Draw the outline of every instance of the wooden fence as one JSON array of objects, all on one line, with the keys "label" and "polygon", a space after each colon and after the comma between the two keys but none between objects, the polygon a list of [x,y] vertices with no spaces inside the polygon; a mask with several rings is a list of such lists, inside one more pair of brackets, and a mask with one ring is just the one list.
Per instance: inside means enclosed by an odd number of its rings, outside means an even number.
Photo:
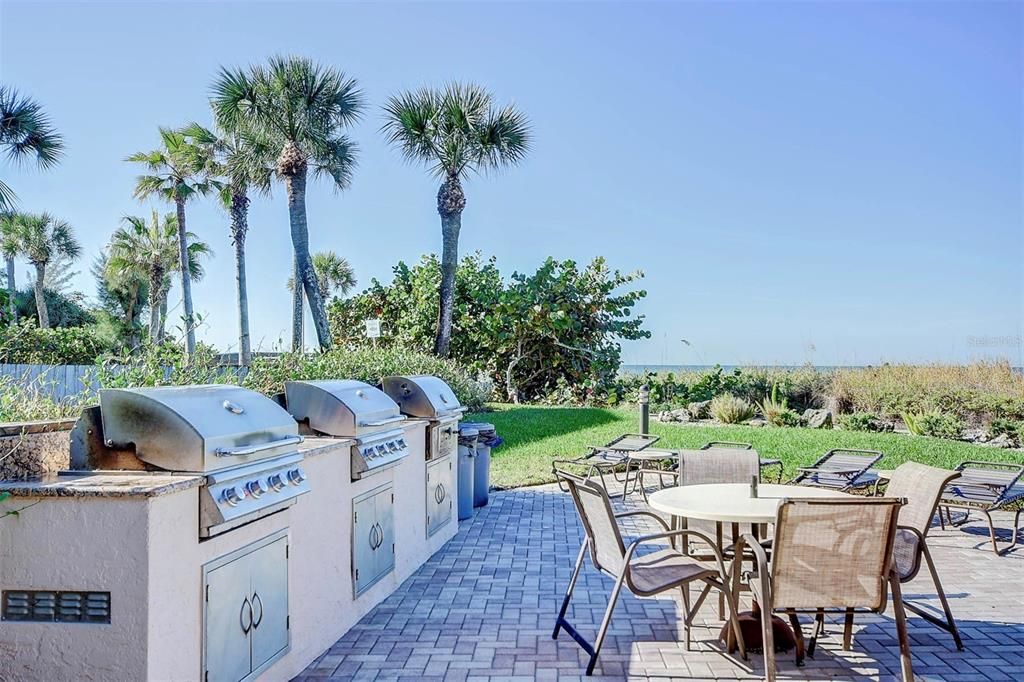
[{"label": "wooden fence", "polygon": [[98,387],[92,376],[96,369],[94,365],[47,365],[25,364],[0,364],[0,377],[8,377],[27,390],[37,390],[57,400],[78,395],[86,391],[95,391]]}]

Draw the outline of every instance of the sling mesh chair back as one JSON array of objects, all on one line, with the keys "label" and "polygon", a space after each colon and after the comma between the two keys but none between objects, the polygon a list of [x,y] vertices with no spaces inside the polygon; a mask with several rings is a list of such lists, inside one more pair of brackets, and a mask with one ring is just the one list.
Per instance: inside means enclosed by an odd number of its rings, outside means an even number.
[{"label": "sling mesh chair back", "polygon": [[940,499],[948,483],[959,477],[959,473],[908,461],[893,471],[885,496],[906,499],[907,503],[900,512],[893,553],[896,571],[901,583],[907,583],[916,577],[923,563],[927,566],[945,615],[945,620],[937,618],[930,612],[904,599],[904,607],[951,634],[958,649],[962,651],[963,645],[938,575],[937,570],[927,545],[926,538],[935,516]]},{"label": "sling mesh chair back", "polygon": [[[967,461],[959,464],[956,470],[961,476],[946,486],[940,505],[951,523],[950,507],[964,510],[964,517],[956,526],[966,522],[968,511],[973,510],[980,511],[987,519],[993,551],[998,555],[1004,554],[1017,545],[1020,529],[1019,524],[1024,505],[1019,504],[1024,498],[1024,466],[1018,464],[978,461]],[[1010,507],[1016,503],[1011,541],[1008,545],[1001,547],[997,541],[996,530],[990,512]]]},{"label": "sling mesh chair back", "polygon": [[[690,557],[670,547],[640,555],[636,552],[641,546],[656,542],[662,544],[674,539],[701,535],[689,530],[670,531],[661,518],[648,511],[634,511],[614,514],[606,489],[595,479],[582,477],[557,469],[556,474],[569,491],[584,529],[584,539],[558,615],[552,637],[556,639],[561,629],[565,630],[589,655],[586,673],[592,675],[622,587],[639,596],[651,596],[679,588],[682,596],[687,648],[690,641],[690,627],[696,613],[711,589],[715,588],[728,594],[730,622],[744,656],[742,638],[736,618],[736,604],[729,587],[729,579],[721,555],[707,536],[701,538],[712,547],[715,560],[707,562]],[[614,579],[614,586],[594,643],[589,643],[565,618],[577,580],[588,552],[595,567],[602,573]],[[656,533],[639,537],[627,546],[623,540],[617,519],[642,515],[657,522],[661,530]],[[690,608],[689,585],[698,580],[705,585],[694,606]]]},{"label": "sling mesh chair back", "polygon": [[797,663],[802,663],[804,653],[803,640],[797,612],[814,612],[821,627],[825,610],[836,610],[846,613],[848,625],[856,608],[880,614],[886,609],[888,589],[892,590],[904,682],[913,681],[907,632],[898,578],[893,568],[892,553],[902,499],[883,498],[824,499],[785,501],[778,508],[770,567],[765,551],[751,534],[744,536],[744,544],[748,544],[757,558],[756,578],[751,578],[751,588],[761,609],[765,674],[768,680],[775,680],[774,641],[772,627],[772,612],[784,611],[788,614],[797,638]]},{"label": "sling mesh chair back", "polygon": [[[760,458],[760,467],[762,471],[769,469],[773,469],[774,473],[771,479],[776,483],[781,483],[784,468],[782,460],[778,459]],[[703,450],[719,448],[731,448],[749,450],[753,450],[752,443],[725,441],[711,441],[700,448]],[[762,473],[762,479],[767,477]]]},{"label": "sling mesh chair back", "polygon": [[806,485],[834,489],[842,491],[866,487],[877,482],[877,475],[868,470],[884,457],[881,451],[854,449],[831,449],[809,467],[798,468],[798,475],[792,480],[793,484]]}]

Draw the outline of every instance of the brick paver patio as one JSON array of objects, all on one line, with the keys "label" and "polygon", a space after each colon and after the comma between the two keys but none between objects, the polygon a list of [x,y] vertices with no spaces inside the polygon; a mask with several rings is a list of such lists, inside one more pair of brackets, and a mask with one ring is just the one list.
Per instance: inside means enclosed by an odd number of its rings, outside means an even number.
[{"label": "brick paver patio", "polygon": [[[384,679],[527,680],[582,679],[586,656],[567,634],[551,640],[555,616],[580,545],[582,531],[569,497],[552,485],[491,494],[491,504],[461,524],[458,536],[316,661],[298,679]],[[984,523],[976,519],[960,529],[934,530],[928,539],[967,650],[957,653],[950,636],[909,613],[915,674],[922,680],[1024,680],[1024,548],[1001,558],[991,552]],[[748,663],[726,655],[715,639],[721,624],[711,597],[702,609],[703,622],[694,628],[694,651],[683,649],[679,602],[668,596],[639,599],[625,592],[619,603],[593,679],[760,679],[762,671],[761,656],[752,653]],[[791,653],[779,655],[780,679],[841,680],[895,679],[900,671],[891,610],[884,616],[858,616],[853,651],[841,650],[841,628],[833,620],[815,655],[803,668],[795,668]],[[575,593],[569,618],[587,639],[594,639],[613,581],[597,573],[588,562]],[[929,580],[924,575],[904,587],[905,594],[938,609]],[[652,526],[633,526],[637,534],[654,531]],[[631,498],[629,507],[643,504]]]}]

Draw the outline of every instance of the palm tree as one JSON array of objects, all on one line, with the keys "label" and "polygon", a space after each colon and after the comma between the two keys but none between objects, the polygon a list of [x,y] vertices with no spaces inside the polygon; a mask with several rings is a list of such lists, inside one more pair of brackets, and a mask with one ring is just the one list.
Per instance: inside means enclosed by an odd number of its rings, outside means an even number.
[{"label": "palm tree", "polygon": [[126,161],[144,164],[150,174],[138,176],[134,195],[141,200],[156,195],[175,204],[176,212],[176,224],[178,243],[178,271],[181,277],[186,343],[186,360],[195,353],[195,324],[189,272],[189,250],[185,211],[187,201],[197,195],[205,195],[217,185],[211,179],[212,161],[204,148],[190,143],[180,131],[159,128],[163,148],[148,152],[140,152],[127,157]]},{"label": "palm tree", "polygon": [[145,308],[148,298],[148,282],[144,274],[133,270],[121,270],[110,267],[108,254],[104,251],[95,258],[90,270],[96,282],[97,298],[101,307],[119,322],[130,349],[135,350],[140,344],[140,327],[138,320]]},{"label": "palm tree", "polygon": [[[148,284],[148,305],[150,313],[149,330],[149,340],[154,343],[161,342],[163,335],[163,312],[171,282],[170,274],[179,270],[179,231],[176,215],[170,212],[161,217],[154,209],[149,222],[138,216],[124,216],[122,227],[118,228],[111,237],[107,270],[109,277],[114,281],[124,281],[139,277]],[[200,259],[212,253],[208,245],[197,239],[195,234],[188,232],[185,237],[189,241],[188,252],[188,280],[197,282],[204,274]]]},{"label": "palm tree", "polygon": [[302,343],[303,292],[309,301],[320,347],[330,349],[331,340],[325,306],[317,283],[310,256],[305,200],[307,176],[311,169],[315,178],[327,176],[337,191],[349,186],[356,146],[340,131],[356,120],[363,108],[363,99],[355,81],[336,69],[321,67],[305,57],[272,57],[266,66],[251,66],[248,71],[222,69],[213,86],[212,104],[218,124],[229,130],[247,130],[267,139],[277,149],[275,173],[287,190],[291,235],[294,252],[294,278],[303,285],[293,289],[292,349],[300,350]]},{"label": "palm tree", "polygon": [[[324,251],[312,254],[312,262],[322,298],[326,301],[335,293],[339,293],[343,296],[356,286],[357,282],[352,267],[345,258],[340,256],[333,251]],[[289,291],[294,291],[294,277],[289,277],[287,287]]]},{"label": "palm tree", "polygon": [[34,286],[35,300],[41,328],[49,328],[49,315],[44,293],[44,285],[47,265],[61,256],[73,259],[80,255],[81,249],[70,225],[65,221],[58,219],[47,213],[41,214],[18,214],[9,223],[7,230],[13,251],[27,259],[35,266],[36,274]]},{"label": "palm tree", "polygon": [[6,266],[6,279],[9,311],[9,321],[11,325],[17,325],[16,285],[15,276],[15,258],[18,253],[13,231],[13,223],[17,213],[10,211],[1,211],[0,216],[0,250],[3,254]]},{"label": "palm tree", "polygon": [[382,129],[390,143],[398,148],[408,160],[427,163],[433,175],[442,181],[437,196],[437,209],[441,219],[442,237],[442,270],[438,324],[435,341],[435,354],[444,357],[449,352],[461,216],[466,204],[462,183],[470,171],[483,172],[513,165],[522,160],[529,149],[531,134],[530,124],[524,114],[511,105],[498,109],[493,106],[491,94],[481,87],[471,84],[452,83],[441,89],[425,88],[392,96],[384,106],[386,120]]},{"label": "palm tree", "polygon": [[235,249],[236,283],[239,331],[239,364],[246,367],[251,361],[251,346],[248,315],[247,284],[245,264],[245,243],[248,227],[249,190],[253,189],[261,194],[269,194],[272,169],[273,153],[265,138],[237,129],[230,132],[221,126],[215,133],[195,122],[181,131],[192,143],[205,147],[214,160],[216,174],[226,179],[219,193],[222,204],[229,213],[231,222],[231,238]]},{"label": "palm tree", "polygon": [[[39,168],[47,169],[57,164],[62,155],[64,147],[62,138],[53,127],[48,117],[37,102],[21,95],[11,87],[0,85],[0,149],[12,163],[20,163],[33,156]],[[9,185],[0,180],[0,213],[13,210],[17,201],[16,195]],[[10,260],[7,265],[9,274],[14,268]]]}]

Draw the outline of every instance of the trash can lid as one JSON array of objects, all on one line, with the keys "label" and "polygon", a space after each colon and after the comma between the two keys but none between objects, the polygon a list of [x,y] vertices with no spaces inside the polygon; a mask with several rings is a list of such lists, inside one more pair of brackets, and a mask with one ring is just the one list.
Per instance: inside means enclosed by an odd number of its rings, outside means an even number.
[{"label": "trash can lid", "polygon": [[473,423],[464,423],[459,425],[459,435],[463,437],[474,437],[479,434],[478,425]]},{"label": "trash can lid", "polygon": [[480,434],[485,434],[492,433],[496,431],[494,424],[484,423],[467,423],[466,425],[476,428]]}]

